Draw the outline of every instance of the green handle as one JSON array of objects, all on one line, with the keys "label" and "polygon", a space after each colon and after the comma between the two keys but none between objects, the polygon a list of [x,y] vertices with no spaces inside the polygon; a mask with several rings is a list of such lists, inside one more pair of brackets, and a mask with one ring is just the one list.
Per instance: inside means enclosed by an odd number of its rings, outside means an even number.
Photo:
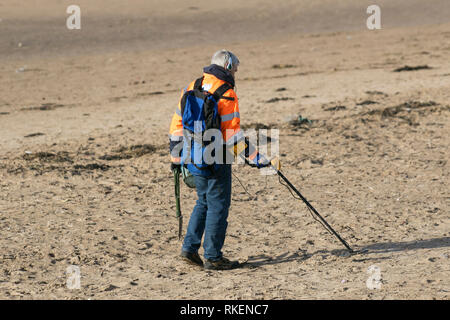
[{"label": "green handle", "polygon": [[176,200],[176,216],[178,219],[181,215],[180,202],[180,172],[178,168],[173,171],[174,175],[175,194]]},{"label": "green handle", "polygon": [[181,239],[182,227],[182,218],[180,202],[180,173],[181,173],[179,168],[177,168],[173,170],[174,176],[175,194],[176,200],[176,216],[179,221],[178,235],[179,239]]}]

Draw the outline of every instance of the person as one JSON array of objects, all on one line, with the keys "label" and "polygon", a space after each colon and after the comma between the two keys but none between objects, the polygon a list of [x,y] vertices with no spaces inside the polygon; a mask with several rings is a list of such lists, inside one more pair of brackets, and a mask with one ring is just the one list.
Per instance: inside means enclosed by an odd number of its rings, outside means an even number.
[{"label": "person", "polygon": [[[194,177],[198,198],[189,221],[181,252],[181,258],[188,263],[200,266],[205,269],[216,270],[226,270],[235,268],[239,266],[239,262],[230,260],[224,257],[222,252],[228,224],[227,220],[231,201],[232,180],[231,163],[215,164],[215,171],[210,174],[190,170]],[[225,149],[232,152],[235,156],[241,156],[258,168],[264,167],[269,163],[245,137],[240,127],[240,116],[238,100],[235,90],[235,75],[238,70],[239,60],[231,51],[221,50],[212,55],[211,64],[203,69],[203,78],[192,82],[182,92],[182,98],[185,92],[192,90],[200,80],[202,90],[214,93],[225,84],[229,84],[217,103],[219,116],[221,120],[220,125]],[[169,132],[172,170],[179,168],[182,157],[181,152],[177,151],[175,146],[183,140],[183,128],[180,102],[172,118]],[[200,258],[198,251],[201,245],[202,236],[205,262]]]}]

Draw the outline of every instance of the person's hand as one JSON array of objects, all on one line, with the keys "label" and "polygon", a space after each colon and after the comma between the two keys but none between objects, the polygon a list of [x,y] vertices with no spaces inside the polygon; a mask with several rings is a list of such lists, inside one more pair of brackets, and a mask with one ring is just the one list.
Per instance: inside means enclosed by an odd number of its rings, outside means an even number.
[{"label": "person's hand", "polygon": [[265,158],[263,157],[258,161],[257,168],[259,169],[264,168],[270,166],[270,162]]},{"label": "person's hand", "polygon": [[256,159],[252,161],[247,161],[249,160],[245,159],[245,162],[252,167],[255,167],[259,169],[272,166],[277,170],[281,170],[281,164],[278,158],[276,157],[269,161],[268,159],[258,153]]},{"label": "person's hand", "polygon": [[176,163],[173,163],[172,161],[171,166],[171,170],[172,172],[176,170],[179,171],[181,170],[181,165]]}]

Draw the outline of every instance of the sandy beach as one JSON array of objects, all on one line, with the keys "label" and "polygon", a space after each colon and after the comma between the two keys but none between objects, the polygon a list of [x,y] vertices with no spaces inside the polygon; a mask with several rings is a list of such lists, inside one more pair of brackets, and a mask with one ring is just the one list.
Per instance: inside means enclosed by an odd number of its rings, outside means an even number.
[{"label": "sandy beach", "polygon": [[[448,0],[422,1],[417,0],[377,1],[381,9],[382,30],[367,30],[367,8],[373,1],[235,1],[159,1],[77,0],[81,10],[81,30],[66,29],[68,1],[30,1],[27,6],[8,0],[0,3],[0,299],[436,299],[450,299],[450,162],[450,4]],[[234,52],[241,62],[236,79],[242,129],[279,129],[279,149],[283,173],[353,248],[365,252],[350,257],[343,246],[313,218],[303,203],[293,197],[275,176],[265,176],[249,166],[234,165],[232,202],[224,254],[243,263],[238,270],[212,272],[189,266],[178,258],[182,242],[178,240],[173,185],[168,149],[168,128],[183,87],[199,76],[215,51],[225,48]],[[181,186],[181,202],[185,231],[196,197],[194,190]],[[68,288],[68,267],[79,267],[81,288]],[[377,289],[368,284],[376,269],[379,274]],[[299,124],[299,116],[312,120],[310,124]]]}]

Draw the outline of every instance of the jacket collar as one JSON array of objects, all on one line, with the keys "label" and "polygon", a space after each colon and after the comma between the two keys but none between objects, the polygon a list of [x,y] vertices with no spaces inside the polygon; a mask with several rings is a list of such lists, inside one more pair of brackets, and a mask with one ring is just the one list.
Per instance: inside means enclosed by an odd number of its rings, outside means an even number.
[{"label": "jacket collar", "polygon": [[230,72],[224,68],[214,64],[211,65],[206,67],[205,67],[203,71],[207,74],[211,74],[215,76],[215,77],[228,83],[234,88],[235,84],[234,78]]}]

